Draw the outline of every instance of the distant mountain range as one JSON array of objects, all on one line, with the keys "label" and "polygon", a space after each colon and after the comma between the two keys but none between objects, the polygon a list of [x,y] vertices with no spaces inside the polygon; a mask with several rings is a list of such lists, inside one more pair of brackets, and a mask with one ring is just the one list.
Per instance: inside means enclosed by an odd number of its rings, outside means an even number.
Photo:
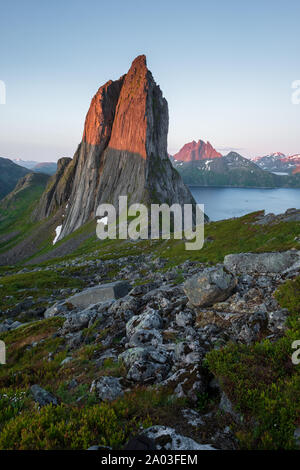
[{"label": "distant mountain range", "polygon": [[[288,157],[283,154],[279,153],[251,160],[243,157],[235,152],[230,152],[227,156],[223,156],[212,147],[210,143],[199,140],[184,145],[178,153],[170,157],[173,165],[180,174],[186,184],[204,186],[256,187],[300,187],[300,170],[297,172],[297,164],[300,159],[298,155]],[[277,173],[287,173],[287,175],[274,174]],[[294,170],[295,175],[291,175]],[[285,170],[289,167],[289,171]]]},{"label": "distant mountain range", "polygon": [[264,170],[272,172],[280,172],[289,174],[298,173],[300,170],[300,154],[296,154],[294,155],[288,156],[280,152],[276,152],[269,155],[264,156],[260,157],[255,157],[253,160],[258,166]]},{"label": "distant mountain range", "polygon": [[16,164],[23,167],[33,171],[36,172],[43,173],[51,175],[55,173],[57,169],[57,164],[54,162],[47,162],[29,161],[23,160],[19,158],[17,159],[13,159],[12,161]]}]

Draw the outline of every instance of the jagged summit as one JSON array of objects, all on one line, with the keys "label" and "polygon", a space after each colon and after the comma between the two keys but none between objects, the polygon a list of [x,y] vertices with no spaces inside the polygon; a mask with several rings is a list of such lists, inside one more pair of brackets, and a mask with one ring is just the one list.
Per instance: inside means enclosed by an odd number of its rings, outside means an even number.
[{"label": "jagged summit", "polygon": [[189,162],[196,162],[202,160],[208,159],[221,158],[222,154],[216,151],[210,143],[210,142],[205,143],[205,142],[199,139],[197,143],[195,140],[186,144],[174,155],[174,159],[178,161]]},{"label": "jagged summit", "polygon": [[152,202],[161,203],[195,203],[191,193],[169,161],[167,150],[168,116],[168,105],[159,87],[155,82],[151,73],[148,69],[145,55],[140,55],[133,62],[127,74],[114,81],[110,80],[98,90],[93,98],[85,121],[83,137],[73,158],[62,171],[58,172],[52,181],[54,190],[42,201],[38,209],[37,219],[48,216],[58,209],[58,203],[64,204],[68,200],[60,238],[69,234],[95,215],[99,203],[111,203],[118,207],[118,197],[124,195],[128,197],[128,203],[142,202],[148,205]]}]

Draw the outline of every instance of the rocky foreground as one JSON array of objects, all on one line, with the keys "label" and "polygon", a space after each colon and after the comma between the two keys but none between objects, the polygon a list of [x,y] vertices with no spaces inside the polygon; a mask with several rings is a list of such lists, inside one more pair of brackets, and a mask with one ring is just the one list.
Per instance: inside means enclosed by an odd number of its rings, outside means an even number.
[{"label": "rocky foreground", "polygon": [[[89,270],[82,273],[87,289],[61,289],[45,300],[48,308],[37,308],[34,299],[29,299],[2,314],[4,319],[0,324],[0,332],[11,334],[25,325],[16,319],[26,312],[36,324],[58,319],[57,328],[51,330],[51,337],[55,342],[43,360],[51,363],[59,353],[65,353],[58,367],[68,376],[67,389],[73,392],[80,388],[83,378],[89,389],[76,400],[78,405],[92,393],[97,403],[112,403],[140,389],[167,393],[171,400],[181,400],[177,416],[171,415],[143,425],[127,436],[127,448],[135,448],[137,441],[145,449],[238,449],[239,445],[235,431],[243,425],[244,415],[235,408],[217,380],[206,367],[206,356],[210,351],[219,349],[230,343],[251,345],[267,337],[273,344],[285,334],[289,310],[281,308],[273,294],[282,283],[300,276],[300,251],[290,250],[284,252],[262,253],[246,253],[227,255],[222,263],[210,266],[204,263],[188,261],[164,271],[166,260],[148,255],[127,256],[107,261],[98,259],[87,261],[82,257],[52,265],[48,271],[89,265]],[[46,391],[39,383],[31,384],[31,396],[39,409],[49,406],[59,407],[64,400],[58,393]],[[32,342],[25,342],[26,352],[35,354],[49,338],[37,335]],[[89,347],[87,372],[77,369],[79,350]],[[95,449],[101,448],[104,442],[86,441],[86,446]],[[25,268],[23,272],[29,273],[31,268]],[[295,439],[299,433],[299,427],[295,432]],[[108,273],[113,273],[107,283]],[[42,268],[31,269],[36,272]]]}]

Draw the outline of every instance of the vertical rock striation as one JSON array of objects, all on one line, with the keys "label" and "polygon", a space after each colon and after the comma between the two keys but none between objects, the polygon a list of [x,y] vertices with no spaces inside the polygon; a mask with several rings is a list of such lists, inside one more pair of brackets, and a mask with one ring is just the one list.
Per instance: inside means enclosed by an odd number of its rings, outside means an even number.
[{"label": "vertical rock striation", "polygon": [[[148,205],[152,203],[186,203],[195,204],[193,197],[170,162],[167,151],[168,115],[168,105],[146,64],[146,57],[142,54],[134,60],[128,73],[117,80],[108,82],[98,90],[92,101],[86,118],[82,140],[72,161],[68,164],[59,180],[67,182],[72,187],[67,193],[68,204],[60,237],[62,238],[75,230],[95,215],[99,203],[111,203],[118,207],[118,196],[128,196],[128,203],[142,202]],[[39,210],[42,218],[57,206],[57,202],[66,198],[58,197],[55,188],[47,201],[47,210],[41,206]],[[56,188],[61,189],[58,183]]]}]

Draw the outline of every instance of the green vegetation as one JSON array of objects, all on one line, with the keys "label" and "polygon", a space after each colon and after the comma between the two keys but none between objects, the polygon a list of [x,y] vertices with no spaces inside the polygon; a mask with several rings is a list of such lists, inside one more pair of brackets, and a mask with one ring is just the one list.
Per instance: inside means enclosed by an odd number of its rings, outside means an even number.
[{"label": "green vegetation", "polygon": [[291,358],[293,351],[291,347],[293,340],[300,340],[300,324],[299,320],[300,308],[300,276],[296,280],[287,282],[278,289],[276,296],[282,307],[288,308],[290,313],[289,322],[289,328],[284,336],[273,344],[269,339],[251,346],[231,344],[222,349],[210,352],[206,358],[210,369],[219,379],[224,390],[237,409],[244,416],[244,423],[236,429],[242,448],[259,449],[295,449],[293,434],[295,429],[300,423],[300,367],[292,364]]},{"label": "green vegetation", "polygon": [[0,157],[0,199],[4,197],[11,192],[16,185],[19,179],[25,176],[30,171],[16,164],[9,159]]},{"label": "green vegetation", "polygon": [[[167,424],[177,415],[185,402],[181,399],[173,399],[171,391],[152,388],[138,387],[112,403],[100,403],[94,392],[89,392],[92,381],[103,375],[115,375],[119,377],[124,375],[124,366],[109,359],[104,360],[103,367],[99,368],[95,363],[87,359],[101,351],[101,343],[83,345],[72,352],[73,360],[65,365],[60,364],[69,353],[63,339],[54,334],[65,320],[59,316],[25,325],[16,330],[0,334],[0,339],[6,342],[8,363],[0,367],[0,449],[84,449],[94,444],[111,446],[115,448],[121,448],[131,434],[137,433],[141,425],[146,427],[163,422]],[[61,403],[58,407],[48,406],[38,409],[29,392],[29,387],[37,383],[57,396]],[[76,378],[77,385],[70,387],[71,381]],[[107,334],[103,331],[102,338]]]},{"label": "green vegetation", "polygon": [[33,222],[31,218],[33,209],[43,192],[49,178],[47,175],[41,174],[31,174],[26,177],[26,180],[20,182],[20,185],[17,185],[13,192],[4,199],[0,201],[0,253],[5,252],[6,251],[32,233],[33,229],[40,225]]},{"label": "green vegetation", "polygon": [[77,288],[83,285],[80,279],[65,272],[61,269],[55,271],[49,270],[9,275],[1,277],[0,292],[0,310],[5,310],[19,302],[28,298],[28,296],[35,299],[42,298],[43,296],[51,294],[55,289],[70,288]]},{"label": "green vegetation", "polygon": [[110,259],[117,259],[124,256],[131,256],[151,253],[155,256],[165,258],[169,260],[167,267],[174,266],[187,260],[212,263],[221,262],[226,254],[244,252],[282,251],[299,247],[300,227],[298,222],[287,222],[265,225],[254,224],[257,217],[263,212],[255,212],[236,219],[230,219],[206,224],[204,232],[206,239],[202,250],[186,251],[184,240],[140,240],[136,241],[126,240],[106,240],[100,241],[95,234],[95,222],[91,221],[57,244],[67,242],[85,233],[92,235],[80,244],[72,253],[61,258],[56,258],[40,264],[42,266],[50,266],[56,262],[71,260],[82,255],[86,261],[93,259],[105,260]]},{"label": "green vegetation", "polygon": [[[92,381],[104,375],[122,377],[126,375],[124,365],[107,358],[100,367],[96,361],[105,349],[104,340],[111,331],[101,330],[97,322],[82,331],[82,341],[76,349],[70,350],[66,339],[56,334],[64,321],[61,317],[31,322],[15,330],[0,334],[0,339],[6,342],[8,363],[0,367],[0,449],[79,449],[98,444],[121,448],[131,433],[137,432],[140,426],[175,423],[185,402],[172,399],[172,390],[156,391],[152,388],[137,387],[111,404],[100,403],[94,393],[89,392]],[[89,266],[89,260],[116,260],[121,257],[149,254],[167,260],[161,271],[177,267],[176,284],[184,281],[180,264],[187,260],[210,264],[222,262],[226,253],[280,251],[299,247],[300,227],[296,221],[264,225],[254,223],[260,213],[256,212],[240,218],[210,223],[205,226],[205,246],[199,251],[186,251],[183,240],[113,240],[99,241],[95,235],[95,221],[91,221],[56,245],[71,244],[75,240],[81,240],[70,254],[37,264],[41,270],[33,272],[19,272],[22,266],[0,267],[0,310],[5,312],[26,299],[33,298],[34,308],[48,305],[50,295],[58,301],[60,288],[86,288],[85,274],[97,273],[97,267]],[[290,449],[295,447],[293,435],[295,429],[300,423],[300,368],[291,363],[292,341],[300,339],[299,311],[300,299],[300,278],[287,282],[278,289],[276,296],[282,307],[290,310],[289,329],[276,343],[271,339],[249,346],[230,344],[222,349],[214,350],[207,355],[207,366],[217,378],[238,412],[242,414],[243,422],[232,424],[242,448]],[[14,208],[1,206],[0,237],[14,231],[21,231],[12,240],[12,244],[37,228],[29,220],[27,209],[21,200],[14,199]],[[38,410],[29,392],[29,387],[36,383],[54,393],[61,403],[58,407],[48,406]],[[198,396],[197,410],[203,413],[219,405],[206,394]],[[118,275],[119,265],[113,261],[105,275],[105,281]],[[38,254],[51,252],[51,235]],[[142,269],[136,284],[145,283]],[[73,357],[69,363],[60,364],[68,356]],[[38,196],[38,191],[32,194],[32,205]],[[71,261],[79,257],[79,264],[72,266]],[[0,250],[7,250],[9,240]],[[185,338],[173,337],[175,343]],[[118,348],[118,336],[113,345]],[[75,378],[77,385],[69,385]],[[153,272],[158,269],[153,262]]]}]

